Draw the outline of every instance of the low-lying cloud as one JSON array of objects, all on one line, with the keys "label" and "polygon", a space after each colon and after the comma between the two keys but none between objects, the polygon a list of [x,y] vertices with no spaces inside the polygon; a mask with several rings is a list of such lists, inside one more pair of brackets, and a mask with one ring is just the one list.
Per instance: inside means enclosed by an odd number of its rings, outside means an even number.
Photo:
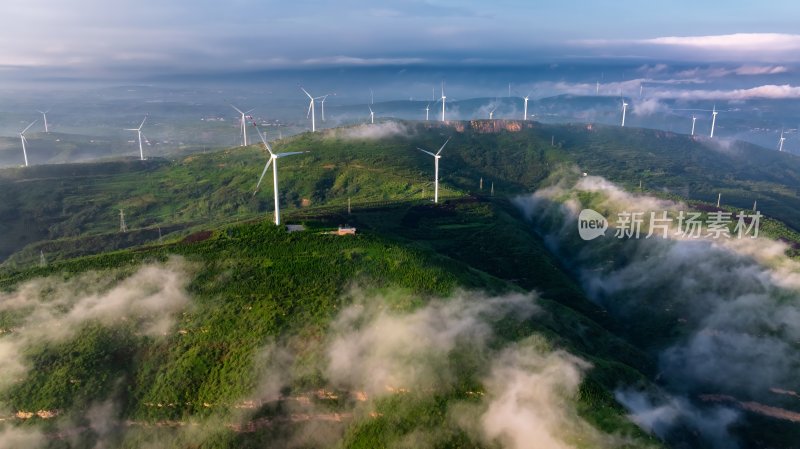
[{"label": "low-lying cloud", "polygon": [[0,389],[23,378],[28,368],[24,354],[27,349],[42,344],[64,341],[70,339],[87,323],[99,323],[105,326],[124,325],[133,327],[134,331],[144,335],[157,336],[163,335],[173,326],[176,314],[188,306],[190,301],[185,289],[188,279],[188,265],[183,259],[173,258],[165,263],[143,265],[133,273],[119,280],[118,274],[106,272],[89,272],[65,281],[56,277],[41,278],[26,282],[9,293],[0,293],[0,314],[17,317],[11,329],[5,329],[0,339]]},{"label": "low-lying cloud", "polygon": [[[660,382],[669,393],[686,401],[700,393],[722,394],[768,402],[773,398],[771,388],[795,390],[799,387],[796,377],[800,364],[796,343],[800,338],[800,307],[794,299],[800,295],[800,264],[785,256],[785,244],[761,238],[726,239],[714,240],[709,238],[689,239],[672,235],[667,239],[616,239],[613,226],[605,236],[591,242],[582,242],[577,235],[577,214],[584,207],[600,211],[613,222],[621,211],[670,211],[689,210],[684,204],[628,193],[603,178],[590,176],[537,192],[533,196],[518,198],[517,203],[533,221],[551,247],[577,271],[590,297],[605,307],[616,317],[626,323],[636,323],[633,338],[659,351]],[[701,419],[712,415],[692,412],[696,417],[688,420],[711,441],[719,443],[726,430]],[[690,408],[670,406],[676,415]],[[636,410],[638,416],[647,416],[648,411]]]},{"label": "low-lying cloud", "polygon": [[[587,423],[577,412],[576,397],[585,372],[591,368],[590,364],[561,350],[553,350],[543,338],[534,335],[517,342],[508,342],[498,336],[498,326],[515,326],[541,313],[534,295],[515,294],[497,297],[462,292],[447,300],[431,299],[423,306],[412,310],[392,306],[392,301],[379,296],[356,293],[354,303],[343,310],[330,326],[330,336],[320,349],[324,361],[319,368],[320,374],[326,381],[328,391],[346,392],[361,399],[352,403],[347,413],[357,419],[372,419],[380,412],[381,398],[404,396],[413,401],[420,397],[452,394],[473,383],[476,389],[467,393],[481,400],[450,401],[445,424],[450,430],[434,431],[420,427],[403,437],[401,444],[416,447],[434,447],[453,431],[460,430],[477,443],[512,449],[521,449],[536,444],[552,448],[575,448],[588,441],[595,447],[617,447],[624,438],[605,434]],[[287,354],[287,348],[268,345],[266,359],[279,362],[271,365],[282,371],[292,366],[292,356]],[[277,392],[291,383],[292,373],[271,373],[265,376],[265,391]],[[309,442],[307,428],[292,439]],[[337,436],[326,434],[327,444],[342,433]]]},{"label": "low-lying cloud", "polygon": [[364,124],[328,131],[338,138],[349,139],[366,139],[373,140],[382,139],[395,136],[407,136],[411,132],[408,127],[397,121],[387,121],[374,124]]}]

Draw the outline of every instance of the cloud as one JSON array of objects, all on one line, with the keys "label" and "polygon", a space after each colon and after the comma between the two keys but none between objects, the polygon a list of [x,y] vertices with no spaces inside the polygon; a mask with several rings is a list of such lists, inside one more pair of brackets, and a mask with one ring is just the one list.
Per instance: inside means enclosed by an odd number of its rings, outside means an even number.
[{"label": "cloud", "polygon": [[510,449],[524,449],[534,447],[561,449],[576,447],[579,439],[583,445],[594,447],[619,447],[621,440],[602,434],[590,426],[578,416],[573,400],[582,381],[583,372],[590,367],[588,363],[562,351],[544,352],[530,346],[513,346],[500,354],[493,360],[490,374],[483,380],[486,387],[485,410],[478,419],[486,442],[500,442],[502,447]]},{"label": "cloud", "polygon": [[38,448],[43,447],[47,441],[44,434],[35,429],[27,428],[23,428],[7,425],[0,427],[0,449]]},{"label": "cloud", "polygon": [[794,51],[800,50],[800,35],[792,34],[766,33],[735,33],[737,34],[696,36],[671,36],[637,40],[631,41],[635,43],[695,48],[700,49],[746,52],[758,52],[769,51],[773,52]]},{"label": "cloud", "polygon": [[404,124],[394,121],[387,121],[374,124],[368,124],[356,125],[344,128],[337,129],[325,132],[337,138],[348,139],[367,139],[372,140],[381,139],[394,136],[408,136],[412,132]]},{"label": "cloud", "polygon": [[9,293],[0,293],[0,313],[5,312],[19,317],[15,326],[0,337],[0,389],[21,379],[27,371],[27,362],[24,355],[27,349],[39,344],[62,341],[72,338],[86,323],[94,322],[109,326],[125,324],[134,326],[135,330],[145,335],[160,336],[167,332],[174,323],[175,315],[189,305],[189,298],[184,289],[187,282],[188,265],[183,259],[174,258],[165,263],[145,265],[120,281],[113,273],[105,272],[101,273],[89,272],[66,281],[55,277],[37,279],[24,283]]},{"label": "cloud", "polygon": [[766,33],[736,33],[734,34],[695,36],[666,36],[642,39],[587,39],[570,41],[573,45],[597,49],[601,48],[607,52],[619,54],[625,51],[660,53],[660,57],[673,57],[686,60],[727,61],[755,61],[774,62],[797,61],[800,48],[800,34]]},{"label": "cloud", "polygon": [[[332,57],[314,58],[306,59],[299,62],[303,65],[319,65],[342,66],[376,66],[421,64],[427,61],[421,58],[364,58],[348,56],[330,56]],[[287,65],[293,65],[288,59],[285,63]]]},{"label": "cloud", "polygon": [[[658,212],[688,210],[685,204],[628,193],[603,178],[588,176],[572,184],[567,181],[516,201],[546,237],[547,243],[577,271],[589,296],[625,323],[639,323],[631,338],[644,339],[659,352],[660,381],[672,396],[685,399],[699,392],[724,394],[769,402],[773,398],[770,388],[795,390],[800,386],[795,375],[800,367],[800,357],[795,346],[800,337],[800,305],[791,299],[800,296],[800,264],[786,256],[784,244],[766,239],[690,239],[672,235],[667,239],[616,239],[611,227],[604,237],[590,243],[581,241],[577,235],[577,214],[586,206],[614,219],[622,211]],[[725,429],[699,426],[698,430],[712,440]],[[677,414],[689,408],[670,406]],[[661,333],[656,326],[666,326]],[[647,330],[647,338],[639,333]]]},{"label": "cloud", "polygon": [[629,418],[643,429],[658,436],[663,440],[669,439],[674,428],[684,425],[699,428],[714,448],[727,449],[738,446],[737,442],[728,433],[731,426],[736,423],[740,416],[738,412],[724,407],[713,407],[702,409],[695,406],[684,398],[661,393],[657,395],[629,389],[615,391],[615,398],[631,412]]},{"label": "cloud", "polygon": [[765,85],[742,89],[724,90],[696,90],[670,91],[658,90],[649,92],[648,96],[664,99],[705,100],[722,100],[737,101],[753,99],[795,99],[800,98],[800,87],[785,84],[783,85]]},{"label": "cloud", "polygon": [[786,73],[790,70],[786,67],[781,65],[743,65],[736,67],[696,67],[692,69],[688,69],[677,72],[674,76],[681,78],[719,78],[732,75],[749,76],[760,76]]},{"label": "cloud", "polygon": [[[409,310],[406,305],[418,301],[401,292],[378,296],[355,290],[349,294],[352,304],[341,311],[330,326],[330,335],[318,348],[325,360],[319,367],[319,376],[324,382],[322,390],[360,399],[350,400],[347,411],[339,411],[356,419],[372,419],[381,412],[382,398],[412,403],[422,398],[437,395],[463,395],[465,387],[476,400],[450,400],[445,412],[444,428],[431,430],[424,425],[407,430],[398,447],[435,447],[455,432],[464,432],[473,443],[512,449],[529,448],[534,441],[551,448],[576,448],[588,442],[594,447],[619,447],[624,438],[599,431],[580,417],[576,405],[576,397],[585,372],[592,368],[589,363],[562,350],[553,350],[544,338],[535,335],[511,343],[498,335],[498,329],[520,324],[541,313],[534,294],[516,294],[494,297],[474,292],[459,292],[449,299],[427,299],[422,306]],[[274,392],[286,389],[300,373],[292,373],[292,342],[267,345],[267,359],[284,361],[264,368],[290,371],[265,376],[267,389]],[[290,441],[314,441],[319,428],[312,426],[297,430]],[[329,444],[344,434],[327,428],[324,443]],[[317,413],[312,404],[295,412],[313,415]]]},{"label": "cloud", "polygon": [[491,324],[510,314],[518,320],[524,320],[537,311],[530,296],[518,295],[487,299],[470,298],[467,294],[465,299],[455,298],[447,302],[434,301],[426,307],[407,314],[396,314],[387,310],[358,304],[343,311],[331,327],[334,337],[328,349],[327,375],[335,387],[364,390],[371,395],[384,395],[397,388],[429,390],[452,385],[456,373],[446,356],[457,349],[467,349],[479,358],[486,349],[485,345],[495,336]]},{"label": "cloud", "polygon": [[653,98],[647,98],[643,100],[638,100],[634,102],[632,112],[634,115],[643,116],[648,116],[665,112],[669,109],[658,101],[660,100]]}]

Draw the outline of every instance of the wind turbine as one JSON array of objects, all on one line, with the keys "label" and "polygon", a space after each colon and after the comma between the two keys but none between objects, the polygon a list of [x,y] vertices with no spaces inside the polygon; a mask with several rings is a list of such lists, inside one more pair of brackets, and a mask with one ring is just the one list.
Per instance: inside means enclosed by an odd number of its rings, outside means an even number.
[{"label": "wind turbine", "polygon": [[315,132],[315,107],[314,109],[315,98],[310,94],[303,88],[301,86],[301,90],[308,96],[310,100],[308,112],[307,113],[307,118],[310,114],[312,122],[312,132]]},{"label": "wind turbine", "polygon": [[369,107],[370,115],[371,124],[374,124],[374,112],[371,108],[371,106],[367,106]]},{"label": "wind turbine", "polygon": [[527,113],[528,107],[528,102],[530,93],[523,97],[524,99],[524,120],[527,121],[528,117]]},{"label": "wind turbine", "polygon": [[125,130],[132,131],[136,131],[138,136],[138,142],[140,153],[140,160],[144,160],[142,142],[142,133],[141,131],[144,124],[147,118],[147,116],[146,115],[138,128],[129,129],[125,129]]},{"label": "wind turbine", "polygon": [[450,138],[448,138],[438,151],[437,153],[433,153],[418,147],[417,149],[421,151],[434,157],[435,159],[435,188],[434,203],[438,203],[438,194],[439,190],[438,181],[439,177],[438,174],[440,154],[445,146],[449,142]]},{"label": "wind turbine", "polygon": [[621,127],[624,127],[625,125],[626,111],[628,105],[623,98],[622,101],[622,116]]},{"label": "wind turbine", "polygon": [[446,98],[444,88],[444,82],[442,82],[441,98],[442,104],[442,122],[446,121],[445,120],[445,108]]},{"label": "wind turbine", "polygon": [[716,110],[715,104],[712,111],[712,122],[710,134],[710,138],[713,138],[714,134],[715,127],[715,123],[718,112]]},{"label": "wind turbine", "polygon": [[255,196],[266,173],[271,163],[273,167],[274,200],[275,225],[280,225],[280,216],[279,195],[278,182],[277,159],[279,158],[306,153],[308,151],[296,152],[274,153],[269,145],[260,132],[258,134],[270,155],[270,157],[262,172],[255,189],[253,196]]},{"label": "wind turbine", "polygon": [[43,115],[44,129],[45,133],[49,133],[47,118],[46,114],[50,111],[49,110],[45,111],[43,111],[39,110],[38,112]]},{"label": "wind turbine", "polygon": [[429,121],[429,108],[430,104],[427,104],[425,109],[424,109],[426,113],[426,121]]},{"label": "wind turbine", "polygon": [[494,108],[489,111],[489,119],[492,120],[493,120],[493,114],[497,108],[498,107],[497,100],[497,98],[494,105]]},{"label": "wind turbine", "polygon": [[24,134],[29,129],[37,122],[38,122],[38,119],[29,124],[26,128],[19,133],[21,140],[25,166],[29,166],[28,161],[26,149],[26,143],[27,141]]},{"label": "wind turbine", "polygon": [[324,103],[328,96],[332,95],[336,95],[335,93],[333,94],[326,94],[320,97],[315,98],[317,99],[321,99],[321,118],[323,122],[325,121],[324,108]]},{"label": "wind turbine", "polygon": [[779,142],[779,152],[782,152],[783,150],[784,143],[786,139],[784,136],[784,130],[782,129]]},{"label": "wind turbine", "polygon": [[241,114],[240,124],[240,128],[242,133],[242,146],[247,146],[246,119],[246,115],[255,109],[251,109],[247,111],[243,111],[239,109],[235,106],[231,104],[230,106],[234,109]]},{"label": "wind turbine", "polygon": [[691,136],[694,136],[695,132],[695,126],[697,117],[693,115],[692,117],[692,121]]}]

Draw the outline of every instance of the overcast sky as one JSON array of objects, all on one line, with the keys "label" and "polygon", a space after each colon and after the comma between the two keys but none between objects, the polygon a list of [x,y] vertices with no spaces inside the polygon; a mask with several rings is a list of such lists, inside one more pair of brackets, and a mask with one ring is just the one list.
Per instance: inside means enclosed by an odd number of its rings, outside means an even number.
[{"label": "overcast sky", "polygon": [[490,64],[542,62],[591,57],[642,58],[711,62],[715,61],[789,63],[800,61],[800,34],[796,34],[800,3],[789,0],[762,2],[735,0],[718,1],[676,0],[648,2],[628,0],[484,1],[416,0],[399,1],[367,0],[308,1],[236,0],[3,0],[0,18],[0,67],[10,73],[18,69],[98,75],[128,71],[140,73],[242,70],[333,65],[377,65],[425,63]]}]

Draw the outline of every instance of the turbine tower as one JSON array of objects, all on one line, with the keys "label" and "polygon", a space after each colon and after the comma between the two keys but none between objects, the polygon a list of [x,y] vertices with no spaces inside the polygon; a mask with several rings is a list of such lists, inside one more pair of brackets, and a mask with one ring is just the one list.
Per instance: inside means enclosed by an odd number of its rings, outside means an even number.
[{"label": "turbine tower", "polygon": [[524,120],[526,121],[528,120],[528,116],[527,112],[528,108],[528,102],[530,93],[523,97],[524,101]]},{"label": "turbine tower", "polygon": [[280,158],[300,154],[307,153],[307,151],[297,152],[275,153],[272,150],[270,146],[259,131],[259,136],[261,139],[270,155],[270,157],[264,168],[256,186],[253,196],[257,193],[261,183],[271,163],[273,167],[274,200],[275,225],[280,225],[280,214],[279,197],[277,159]]},{"label": "turbine tower", "polygon": [[623,98],[622,103],[622,116],[621,127],[624,127],[625,125],[626,111],[628,104],[628,102],[627,104]]},{"label": "turbine tower", "polygon": [[47,117],[46,115],[49,111],[50,110],[44,111],[39,110],[38,112],[43,115],[44,131],[45,133],[49,133]]},{"label": "turbine tower", "polygon": [[310,100],[309,107],[307,114],[307,118],[310,115],[312,123],[312,132],[315,132],[315,107],[314,109],[315,98],[310,94],[303,88],[301,86],[301,90],[307,95]]},{"label": "turbine tower", "polygon": [[247,114],[253,111],[255,109],[251,109],[247,111],[243,111],[239,109],[235,106],[231,104],[230,106],[238,112],[239,112],[241,116],[240,121],[240,129],[242,133],[242,146],[248,146],[247,140],[246,125],[246,118]]},{"label": "turbine tower", "polygon": [[695,134],[695,126],[697,117],[693,115],[692,117],[692,121],[691,136],[694,136]]},{"label": "turbine tower", "polygon": [[336,95],[335,93],[333,94],[326,94],[320,97],[315,98],[317,99],[321,99],[321,119],[324,123],[325,120],[324,109],[324,103],[328,96],[332,95]]},{"label": "turbine tower", "polygon": [[779,142],[779,152],[782,152],[783,150],[784,143],[786,139],[784,136],[784,130],[782,129]]},{"label": "turbine tower", "polygon": [[418,150],[430,155],[434,157],[435,163],[435,186],[434,203],[438,203],[438,194],[439,190],[438,181],[439,177],[438,175],[440,154],[450,139],[448,138],[438,151],[437,153],[433,153],[428,151],[421,148],[417,148]]},{"label": "turbine tower", "polygon": [[712,111],[712,121],[710,134],[710,138],[714,138],[715,123],[718,112],[716,110],[715,104]]},{"label": "turbine tower", "polygon": [[429,108],[430,104],[427,104],[425,109],[424,109],[426,113],[426,121],[429,121]]},{"label": "turbine tower", "polygon": [[25,166],[27,167],[29,165],[28,162],[26,147],[27,140],[24,135],[26,131],[32,127],[37,121],[38,123],[38,119],[29,124],[26,128],[19,133],[21,140]]},{"label": "turbine tower", "polygon": [[140,160],[144,160],[143,152],[142,139],[142,133],[141,131],[144,124],[146,120],[147,116],[145,116],[145,117],[138,128],[130,129],[126,129],[124,130],[132,131],[136,131],[138,136],[138,142],[140,153]]},{"label": "turbine tower", "polygon": [[492,120],[493,120],[493,114],[497,108],[498,107],[497,102],[497,98],[494,105],[494,106],[489,112],[489,119]]},{"label": "turbine tower", "polygon": [[371,106],[367,106],[369,107],[370,115],[371,124],[374,124],[374,112],[371,108]]},{"label": "turbine tower", "polygon": [[441,121],[444,122],[445,120],[445,112],[446,98],[444,88],[444,82],[442,82],[441,98],[442,104],[442,117]]}]

